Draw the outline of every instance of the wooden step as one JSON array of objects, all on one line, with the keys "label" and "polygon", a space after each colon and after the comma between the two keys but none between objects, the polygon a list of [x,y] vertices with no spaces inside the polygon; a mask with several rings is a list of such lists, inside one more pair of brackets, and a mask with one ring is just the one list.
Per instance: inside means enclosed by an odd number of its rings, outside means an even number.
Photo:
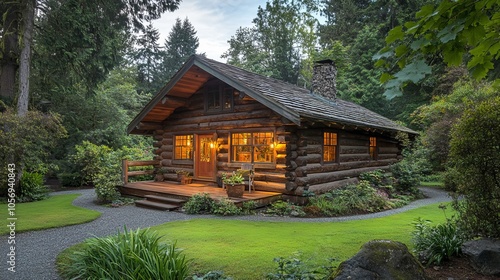
[{"label": "wooden step", "polygon": [[181,199],[168,197],[164,196],[154,195],[145,195],[144,197],[149,201],[164,203],[169,204],[179,205],[183,205],[186,201],[187,200]]},{"label": "wooden step", "polygon": [[139,200],[135,202],[135,206],[147,208],[160,210],[167,211],[174,210],[180,207],[180,205],[168,204],[166,203],[156,202],[148,200]]}]

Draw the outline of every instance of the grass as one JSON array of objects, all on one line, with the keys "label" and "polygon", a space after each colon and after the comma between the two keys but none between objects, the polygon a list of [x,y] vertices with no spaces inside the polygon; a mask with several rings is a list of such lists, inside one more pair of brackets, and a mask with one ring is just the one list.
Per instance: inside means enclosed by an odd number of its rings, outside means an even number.
[{"label": "grass", "polygon": [[[101,214],[100,212],[86,209],[72,205],[72,201],[77,198],[80,194],[68,194],[66,195],[60,195],[52,196],[45,200],[41,201],[26,203],[17,203],[15,208],[16,226],[16,233],[37,230],[67,226],[89,222],[98,218]],[[7,204],[1,204],[2,210],[0,213],[0,220],[7,221],[8,216]],[[0,235],[9,233],[9,228],[5,226],[0,228]]]},{"label": "grass", "polygon": [[285,222],[262,222],[227,220],[199,219],[166,223],[152,228],[164,236],[165,240],[176,240],[179,248],[184,248],[186,256],[194,260],[192,271],[205,272],[212,270],[222,270],[228,275],[238,279],[263,279],[266,274],[275,270],[275,264],[272,260],[276,257],[288,257],[300,251],[302,260],[316,267],[326,265],[329,258],[336,258],[338,263],[349,258],[355,254],[365,242],[375,239],[389,239],[402,242],[410,246],[410,234],[413,230],[412,222],[418,217],[429,219],[436,223],[440,223],[446,220],[442,210],[438,208],[438,203],[402,213],[381,218],[357,221],[319,223]]}]

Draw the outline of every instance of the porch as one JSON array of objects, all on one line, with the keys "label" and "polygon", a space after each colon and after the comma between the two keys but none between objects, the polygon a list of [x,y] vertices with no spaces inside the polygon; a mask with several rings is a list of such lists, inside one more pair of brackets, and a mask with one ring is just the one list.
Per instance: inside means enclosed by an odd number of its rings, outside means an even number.
[{"label": "porch", "polygon": [[[180,183],[172,181],[154,182],[156,181],[142,181],[140,182],[129,182],[120,187],[120,192],[124,195],[142,197],[146,199],[144,202],[137,201],[135,205],[164,210],[173,210],[182,206],[182,204],[195,194],[204,193],[208,193],[210,197],[216,200],[228,197],[225,189],[220,188],[216,184],[211,182],[195,181],[190,184],[181,185]],[[244,201],[254,201],[257,207],[268,205],[277,200],[281,199],[281,193],[262,191],[256,191],[248,192],[248,188],[244,193],[243,197],[239,198],[228,198],[232,201],[237,205],[241,205]],[[172,208],[167,206],[172,204]]]}]

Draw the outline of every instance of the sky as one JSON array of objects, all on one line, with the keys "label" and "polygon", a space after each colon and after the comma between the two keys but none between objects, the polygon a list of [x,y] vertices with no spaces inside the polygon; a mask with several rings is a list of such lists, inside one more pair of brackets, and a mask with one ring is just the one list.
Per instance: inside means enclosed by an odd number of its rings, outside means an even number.
[{"label": "sky", "polygon": [[226,60],[219,57],[230,48],[227,41],[236,34],[236,30],[240,27],[248,27],[253,26],[252,21],[256,16],[259,5],[264,7],[267,0],[183,0],[180,4],[179,9],[173,12],[165,12],[160,19],[153,21],[153,26],[160,31],[160,45],[164,45],[165,40],[168,36],[177,18],[184,20],[186,16],[197,32],[197,36],[199,41],[198,53],[205,53],[208,58],[224,62]]}]

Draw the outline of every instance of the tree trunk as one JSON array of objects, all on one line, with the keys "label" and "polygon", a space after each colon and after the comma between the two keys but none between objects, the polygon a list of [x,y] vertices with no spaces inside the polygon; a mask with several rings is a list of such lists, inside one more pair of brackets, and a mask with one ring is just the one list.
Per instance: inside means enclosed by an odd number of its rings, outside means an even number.
[{"label": "tree trunk", "polygon": [[2,38],[3,42],[2,57],[0,64],[1,69],[0,74],[0,97],[11,102],[15,97],[15,93],[14,88],[17,68],[18,66],[17,62],[18,54],[18,21],[19,3],[12,3],[7,9],[4,22]]},{"label": "tree trunk", "polygon": [[22,46],[20,58],[19,81],[19,94],[17,106],[17,112],[19,116],[25,116],[28,110],[29,98],[29,80],[30,76],[31,56],[31,50],[34,21],[36,0],[28,0],[25,7],[23,12],[22,41]]}]

